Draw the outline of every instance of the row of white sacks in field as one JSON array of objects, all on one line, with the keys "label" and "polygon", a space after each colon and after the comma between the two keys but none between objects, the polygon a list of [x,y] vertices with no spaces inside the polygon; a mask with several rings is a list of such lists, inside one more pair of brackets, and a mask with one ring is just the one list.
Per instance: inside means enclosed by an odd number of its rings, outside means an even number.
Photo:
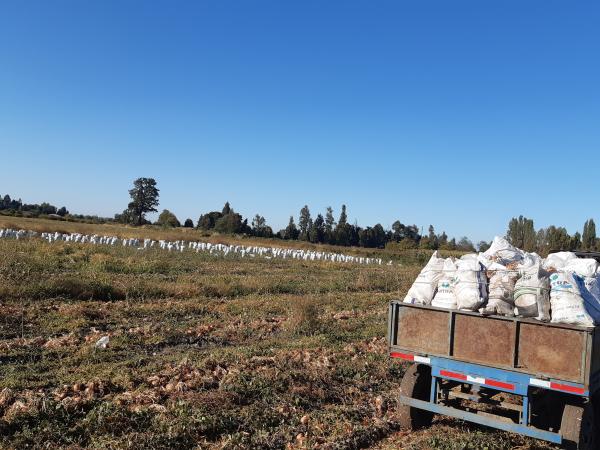
[{"label": "row of white sacks in field", "polygon": [[[187,250],[225,256],[230,255],[236,255],[240,257],[263,257],[267,259],[275,258],[311,261],[324,261],[363,264],[368,265],[374,264],[379,265],[383,264],[383,259],[346,255],[337,253],[274,247],[236,245],[214,244],[206,242],[174,241],[128,238],[120,238],[113,236],[86,235],[77,233],[72,234],[55,232],[51,233],[38,233],[34,231],[26,230],[0,229],[0,238],[10,238],[21,239],[38,237],[50,242],[67,242],[102,245],[134,247],[140,250],[154,248],[170,251],[183,252]],[[387,265],[392,265],[390,260]]]},{"label": "row of white sacks in field", "polygon": [[503,238],[495,237],[491,247],[484,253],[463,255],[460,259],[440,258],[436,251],[422,270],[406,295],[404,302],[444,308],[477,311],[485,315],[496,315],[528,317],[540,320],[590,327],[600,324],[600,267],[595,259],[578,257],[570,252],[553,253],[544,259],[535,253],[528,253],[514,247]]}]

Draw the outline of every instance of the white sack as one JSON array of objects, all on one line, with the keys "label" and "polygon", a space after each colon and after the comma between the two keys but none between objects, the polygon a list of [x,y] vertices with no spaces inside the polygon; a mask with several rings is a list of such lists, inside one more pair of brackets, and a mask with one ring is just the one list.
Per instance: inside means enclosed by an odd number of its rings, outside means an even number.
[{"label": "white sack", "polygon": [[506,267],[496,263],[488,268],[489,282],[489,289],[488,302],[486,306],[479,310],[482,314],[495,314],[509,316],[514,316],[514,295],[515,283],[518,277],[518,272],[506,269]]},{"label": "white sack", "polygon": [[490,259],[483,253],[480,253],[477,255],[477,259],[486,269],[495,262]]},{"label": "white sack", "polygon": [[578,259],[574,253],[570,252],[558,252],[556,253],[549,254],[547,258],[543,262],[542,267],[546,270],[551,270],[558,271],[562,270],[569,261]]},{"label": "white sack", "polygon": [[551,290],[550,295],[552,314],[552,323],[564,323],[589,327],[594,326],[594,319],[590,315],[586,309],[580,287],[583,286],[586,292],[589,293],[584,284],[579,282],[577,277],[574,273],[561,271],[550,275]]},{"label": "white sack", "polygon": [[432,301],[431,306],[452,309],[457,309],[457,301],[454,292],[456,272],[457,267],[452,258],[447,258],[444,263],[442,274],[437,286],[437,291]]},{"label": "white sack", "polygon": [[506,265],[512,262],[517,262],[523,259],[524,252],[511,245],[505,238],[496,236],[493,241],[489,249],[483,253],[484,258]]},{"label": "white sack", "polygon": [[537,265],[539,271],[539,267],[542,263],[542,258],[536,253],[524,253],[522,261],[517,265],[517,269],[522,273],[524,273],[534,269]]},{"label": "white sack", "polygon": [[590,277],[594,277],[598,268],[598,263],[595,259],[589,258],[575,258],[567,261],[562,270],[573,272],[582,277],[586,278]]},{"label": "white sack", "polygon": [[515,309],[515,313],[522,317],[534,317],[538,320],[543,321],[548,321],[551,319],[550,312],[550,285],[549,278],[540,272],[540,266],[536,265],[523,272],[520,278],[516,281],[514,295]]},{"label": "white sack", "polygon": [[404,301],[406,303],[426,305],[430,305],[437,288],[438,282],[442,275],[442,271],[444,263],[444,259],[439,257],[437,251],[435,251],[426,266],[423,268],[406,295]]},{"label": "white sack", "polygon": [[454,290],[458,309],[475,311],[484,303],[487,298],[487,278],[482,264],[477,260],[477,256],[473,254],[474,258],[463,259],[463,256],[456,264],[457,267]]},{"label": "white sack", "polygon": [[589,315],[591,316],[595,324],[600,324],[600,281],[597,277],[593,276],[594,277],[577,278],[580,283],[580,288],[584,302],[584,306]]}]

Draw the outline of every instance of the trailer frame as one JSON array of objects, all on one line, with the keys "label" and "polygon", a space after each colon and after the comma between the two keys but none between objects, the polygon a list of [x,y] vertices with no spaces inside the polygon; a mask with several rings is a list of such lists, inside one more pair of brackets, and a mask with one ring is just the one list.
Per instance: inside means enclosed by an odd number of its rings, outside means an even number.
[{"label": "trailer frame", "polygon": [[[565,430],[546,429],[532,425],[532,403],[542,392],[560,396],[570,403],[585,406],[599,388],[600,368],[598,358],[594,357],[600,349],[599,334],[593,329],[562,324],[548,324],[530,319],[499,317],[483,317],[477,313],[409,304],[394,299],[389,306],[388,329],[389,357],[398,359],[429,367],[431,380],[429,399],[418,399],[404,393],[400,396],[400,403],[409,407],[444,415],[558,444],[565,444]],[[499,320],[495,327],[506,336],[512,334],[512,348],[509,355],[482,355],[481,359],[496,358],[501,364],[488,364],[467,359],[455,341],[462,338],[457,332],[465,333],[468,329],[457,329],[457,322],[472,328],[483,325],[480,320]],[[527,345],[521,343],[520,334],[523,329],[531,336],[548,336],[549,332],[561,337],[563,332],[571,341],[565,338],[564,349],[557,345],[556,353],[560,356],[555,368],[551,358],[548,372],[533,355],[519,353],[532,351]],[[508,394],[518,402],[505,405],[516,418],[508,418],[503,415],[478,411],[474,408],[452,406],[455,401],[486,403],[490,397],[498,393]],[[405,322],[410,317],[422,322],[419,326],[430,328],[419,339],[402,341],[398,339],[402,334],[401,326],[403,313]],[[452,392],[446,385],[468,388],[470,393]],[[560,358],[567,358],[575,367],[560,368]],[[439,312],[448,315],[447,321]],[[478,342],[469,344],[478,348]],[[581,355],[572,353],[581,350]],[[447,325],[447,336],[443,334]]]}]

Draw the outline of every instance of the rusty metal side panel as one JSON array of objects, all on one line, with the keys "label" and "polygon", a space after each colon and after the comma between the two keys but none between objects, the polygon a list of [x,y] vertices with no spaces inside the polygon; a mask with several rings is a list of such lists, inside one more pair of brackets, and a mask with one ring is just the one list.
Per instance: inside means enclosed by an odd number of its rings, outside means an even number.
[{"label": "rusty metal side panel", "polygon": [[590,370],[589,377],[594,379],[594,375],[600,372],[600,331],[598,328],[593,332],[592,339],[592,350]]},{"label": "rusty metal side panel", "polygon": [[448,321],[449,313],[443,311],[439,311],[416,308],[405,307],[398,310],[397,345],[407,350],[441,356],[444,356],[448,354],[449,337],[448,332]]},{"label": "rusty metal side panel", "polygon": [[518,362],[519,368],[534,374],[542,374],[549,377],[576,382],[584,382],[585,361],[583,357],[587,354],[586,341],[586,333],[581,331],[524,323],[521,324]]},{"label": "rusty metal side panel", "polygon": [[457,314],[455,318],[454,347],[454,357],[466,361],[509,368],[513,368],[513,350],[515,343],[515,322],[487,317]]}]

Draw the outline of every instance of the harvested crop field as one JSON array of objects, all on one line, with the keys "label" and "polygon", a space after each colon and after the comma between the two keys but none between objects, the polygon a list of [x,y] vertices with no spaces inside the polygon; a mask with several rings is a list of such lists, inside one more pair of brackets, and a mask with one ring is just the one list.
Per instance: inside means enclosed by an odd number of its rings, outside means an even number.
[{"label": "harvested crop field", "polygon": [[[396,419],[396,398],[404,365],[386,357],[385,327],[388,301],[405,293],[421,267],[417,262],[391,266],[366,266],[327,262],[217,257],[200,253],[169,253],[151,249],[142,252],[132,248],[45,242],[36,239],[0,241],[0,448],[347,448],[408,449],[552,448],[548,445],[506,433],[493,431],[441,417],[427,430],[411,433],[401,430]],[[94,345],[103,337],[110,338],[106,349]]]}]

